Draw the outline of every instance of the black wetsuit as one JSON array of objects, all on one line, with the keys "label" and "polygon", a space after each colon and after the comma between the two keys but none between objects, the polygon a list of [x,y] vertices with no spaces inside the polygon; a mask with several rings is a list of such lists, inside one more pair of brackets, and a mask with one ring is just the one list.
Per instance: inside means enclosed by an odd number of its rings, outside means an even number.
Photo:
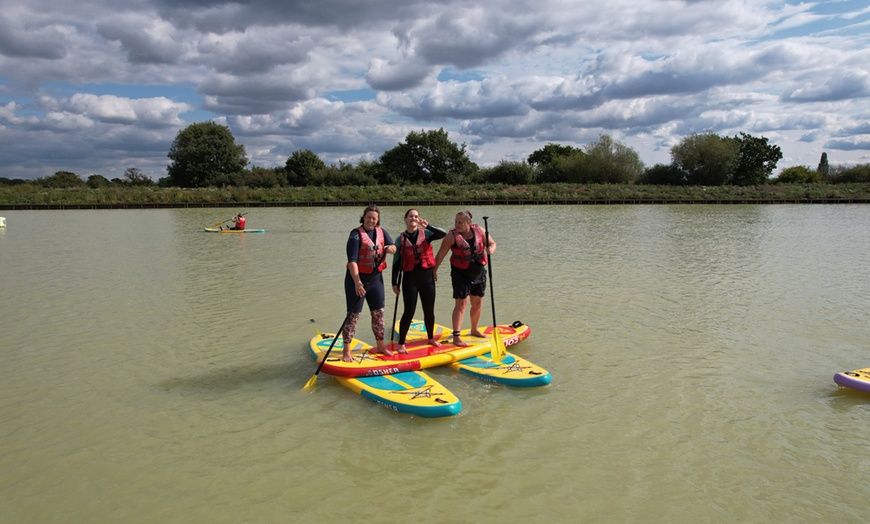
[{"label": "black wetsuit", "polygon": [[[434,267],[424,269],[417,256],[413,270],[403,272],[402,281],[402,291],[404,311],[400,321],[399,338],[399,344],[405,343],[408,330],[416,310],[418,294],[421,301],[425,325],[427,330],[428,338],[433,338],[435,314],[436,284],[434,278]],[[422,233],[426,235],[427,244],[426,249],[432,250],[431,243],[446,236],[446,231],[429,225],[425,230],[418,229],[413,233],[403,232],[400,236],[400,242],[394,259],[392,275],[392,285],[398,285],[398,278],[403,265],[400,259],[404,252],[403,248],[406,243],[416,247],[418,235]]]}]

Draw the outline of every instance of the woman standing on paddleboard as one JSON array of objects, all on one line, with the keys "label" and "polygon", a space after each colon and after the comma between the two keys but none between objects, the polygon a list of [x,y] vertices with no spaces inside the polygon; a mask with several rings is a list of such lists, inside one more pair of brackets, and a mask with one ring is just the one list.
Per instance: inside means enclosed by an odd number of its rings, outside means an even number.
[{"label": "woman standing on paddleboard", "polygon": [[404,273],[402,280],[404,287],[402,291],[404,310],[400,322],[399,337],[397,351],[402,354],[407,353],[405,344],[408,331],[416,309],[418,294],[421,300],[429,344],[435,347],[441,346],[434,338],[435,308],[436,289],[434,275],[435,260],[431,243],[445,237],[446,231],[431,225],[419,216],[418,211],[412,208],[406,211],[404,218],[406,229],[399,237],[399,246],[393,260],[392,279],[393,293],[399,294],[399,279],[400,271]]},{"label": "woman standing on paddleboard", "polygon": [[471,308],[470,314],[471,324],[470,336],[485,338],[478,328],[486,286],[486,273],[487,255],[495,252],[496,244],[492,236],[487,236],[483,228],[473,223],[471,211],[460,211],[455,218],[454,229],[449,231],[442,242],[435,260],[434,278],[437,282],[437,271],[448,251],[452,252],[450,257],[452,286],[455,304],[452,316],[453,332],[453,345],[463,347],[468,345],[459,337],[465,311],[470,296]]},{"label": "woman standing on paddleboard", "polygon": [[362,297],[364,297],[370,309],[372,320],[372,329],[376,340],[377,352],[392,356],[392,351],[384,345],[384,319],[385,293],[382,272],[386,267],[386,254],[396,253],[396,248],[388,232],[380,227],[380,210],[375,204],[366,207],[360,219],[361,226],[351,230],[346,246],[347,256],[345,288],[348,316],[342,333],[344,344],[342,360],[348,362],[352,361],[351,350],[351,342],[355,334],[357,322],[362,310]]}]

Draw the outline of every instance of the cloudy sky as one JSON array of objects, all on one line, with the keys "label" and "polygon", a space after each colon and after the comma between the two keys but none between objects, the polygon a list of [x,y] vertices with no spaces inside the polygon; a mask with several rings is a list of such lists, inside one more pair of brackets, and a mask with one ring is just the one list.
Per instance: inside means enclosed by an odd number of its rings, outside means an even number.
[{"label": "cloudy sky", "polygon": [[670,162],[670,148],[691,133],[711,131],[728,137],[743,132],[768,138],[784,152],[778,168],[804,164],[815,168],[823,151],[832,165],[870,162],[870,11],[867,0],[824,1],[722,0],[610,0],[601,3],[572,0],[243,0],[0,0],[0,177],[34,179],[62,170],[115,178],[132,166],[155,179],[166,176],[167,152],[177,133],[192,122],[214,121],[228,126],[254,166],[282,166],[295,150],[310,149],[328,164],[376,159],[414,131],[444,128],[453,142],[466,144],[469,156],[482,167],[523,159],[550,142],[582,148],[605,133],[636,150],[646,165]]}]

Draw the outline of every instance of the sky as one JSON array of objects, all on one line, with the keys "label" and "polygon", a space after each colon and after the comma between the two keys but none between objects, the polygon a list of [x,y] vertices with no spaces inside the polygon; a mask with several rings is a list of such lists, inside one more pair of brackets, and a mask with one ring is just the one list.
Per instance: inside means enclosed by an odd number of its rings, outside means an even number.
[{"label": "sky", "polygon": [[156,180],[166,175],[169,148],[179,132],[192,123],[211,121],[227,126],[246,151],[250,167],[281,167],[295,150],[312,150],[327,164],[370,162],[404,141],[409,132],[444,129],[453,143],[465,144],[468,156],[482,168],[524,159],[550,142],[583,149],[604,134],[634,149],[646,166],[670,162],[670,148],[693,133],[764,136],[783,151],[776,170],[802,164],[814,169],[825,151],[831,166],[870,162],[870,2],[853,0],[814,2],[759,0],[609,0],[605,3],[564,0],[232,0],[0,0],[0,177],[31,179],[62,171],[117,178],[131,167]]}]

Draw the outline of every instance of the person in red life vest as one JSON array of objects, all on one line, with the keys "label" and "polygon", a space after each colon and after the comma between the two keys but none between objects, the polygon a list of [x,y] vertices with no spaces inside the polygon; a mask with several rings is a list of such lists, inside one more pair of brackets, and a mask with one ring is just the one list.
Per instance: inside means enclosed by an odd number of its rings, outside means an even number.
[{"label": "person in red life vest", "polygon": [[470,335],[476,337],[486,337],[478,329],[482,306],[482,302],[486,288],[486,273],[487,255],[495,253],[496,243],[491,235],[487,237],[483,228],[472,222],[472,215],[470,211],[458,212],[455,218],[454,228],[447,233],[435,258],[434,278],[437,282],[437,271],[447,253],[450,252],[451,276],[455,304],[452,315],[453,330],[452,335],[454,345],[464,347],[468,345],[460,337],[466,307],[470,296],[471,309],[470,314],[471,326]]},{"label": "person in red life vest", "polygon": [[398,249],[393,259],[392,280],[393,293],[399,295],[399,274],[403,272],[402,283],[404,287],[402,291],[404,310],[400,323],[397,351],[402,354],[408,353],[405,344],[408,331],[416,310],[418,295],[420,296],[429,345],[440,347],[434,336],[436,286],[434,276],[435,257],[431,243],[445,237],[446,231],[431,225],[425,220],[421,218],[418,211],[412,208],[405,212],[404,219],[407,228],[398,238]]},{"label": "person in red life vest", "polygon": [[345,282],[345,289],[348,317],[342,334],[344,345],[342,360],[346,362],[352,361],[349,342],[353,339],[362,309],[362,301],[364,296],[370,310],[372,319],[372,328],[376,342],[376,352],[391,356],[393,352],[384,344],[384,319],[385,293],[382,272],[386,267],[386,255],[397,252],[394,243],[387,231],[380,227],[380,210],[375,204],[366,207],[360,219],[361,226],[351,230],[346,246],[347,258]]},{"label": "person in red life vest", "polygon": [[228,229],[235,230],[244,230],[245,228],[246,219],[244,217],[240,212],[237,216],[232,218],[233,226]]}]

